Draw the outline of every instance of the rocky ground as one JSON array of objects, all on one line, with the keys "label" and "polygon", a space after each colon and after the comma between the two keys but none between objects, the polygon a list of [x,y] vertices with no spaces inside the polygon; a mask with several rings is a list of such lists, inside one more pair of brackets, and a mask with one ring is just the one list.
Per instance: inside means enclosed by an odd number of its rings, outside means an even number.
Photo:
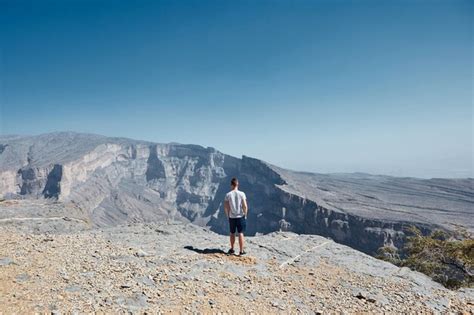
[{"label": "rocky ground", "polygon": [[[57,218],[48,222],[47,217],[42,220],[0,222],[0,314],[39,312],[66,313],[83,312],[140,313],[144,312],[183,313],[303,313],[307,314],[335,312],[405,313],[410,312],[424,313],[447,312],[474,314],[474,290],[449,291],[423,275],[376,259],[322,237],[281,232],[247,238],[247,256],[226,256],[223,252],[228,249],[227,238],[191,224],[141,224],[99,229],[83,229],[81,224],[77,230],[68,228],[61,232],[57,225],[74,222],[67,218]],[[37,225],[44,226],[33,233],[27,231]]]}]

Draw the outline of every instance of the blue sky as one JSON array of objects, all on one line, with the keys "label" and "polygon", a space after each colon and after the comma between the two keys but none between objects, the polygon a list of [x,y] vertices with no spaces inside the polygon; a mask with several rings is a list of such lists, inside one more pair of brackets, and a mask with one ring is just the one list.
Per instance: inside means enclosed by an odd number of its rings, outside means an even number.
[{"label": "blue sky", "polygon": [[110,1],[10,1],[0,0],[0,111],[0,134],[37,134],[54,131],[70,130],[164,142],[192,143],[215,147],[228,154],[254,156],[286,168],[318,172],[364,172],[402,176],[431,177],[474,177],[473,164],[473,1]]}]

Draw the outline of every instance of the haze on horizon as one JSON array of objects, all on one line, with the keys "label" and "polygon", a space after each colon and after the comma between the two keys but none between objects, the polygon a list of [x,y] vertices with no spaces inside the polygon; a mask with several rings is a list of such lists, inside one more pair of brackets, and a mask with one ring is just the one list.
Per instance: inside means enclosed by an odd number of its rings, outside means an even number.
[{"label": "haze on horizon", "polygon": [[36,134],[68,130],[162,142],[191,143],[214,147],[227,154],[253,156],[282,167],[311,172],[356,172],[421,177],[474,177],[473,156],[473,1],[230,1],[61,1],[57,0],[35,1],[0,0],[0,134]]}]

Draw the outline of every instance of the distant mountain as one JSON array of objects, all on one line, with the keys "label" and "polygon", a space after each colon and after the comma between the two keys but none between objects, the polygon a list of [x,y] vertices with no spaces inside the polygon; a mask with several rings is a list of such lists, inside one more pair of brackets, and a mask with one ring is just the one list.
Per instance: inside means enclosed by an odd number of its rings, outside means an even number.
[{"label": "distant mountain", "polygon": [[405,230],[408,225],[416,225],[425,233],[439,227],[449,231],[459,226],[474,231],[474,179],[430,179],[402,178],[355,173],[351,174],[318,174],[289,171],[250,157],[237,158],[212,149],[196,145],[164,144],[78,133],[63,132],[33,136],[0,136],[0,196],[7,198],[52,198],[85,211],[95,226],[107,226],[130,222],[157,222],[170,219],[192,222],[199,225],[207,225],[217,232],[227,234],[222,202],[232,177],[239,177],[242,190],[246,192],[250,206],[248,232],[252,234],[282,230],[305,234],[316,234],[330,237],[339,242],[371,254],[384,245],[402,246]]}]

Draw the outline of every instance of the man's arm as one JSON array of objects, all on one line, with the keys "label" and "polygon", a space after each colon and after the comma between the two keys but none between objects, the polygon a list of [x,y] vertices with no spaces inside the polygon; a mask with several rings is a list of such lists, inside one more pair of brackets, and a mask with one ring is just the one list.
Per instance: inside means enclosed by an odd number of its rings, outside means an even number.
[{"label": "man's arm", "polygon": [[227,200],[225,200],[224,203],[224,210],[227,217],[229,217],[230,207],[229,201]]},{"label": "man's arm", "polygon": [[247,200],[245,199],[243,199],[243,202],[242,207],[245,217],[247,217],[248,209]]}]

